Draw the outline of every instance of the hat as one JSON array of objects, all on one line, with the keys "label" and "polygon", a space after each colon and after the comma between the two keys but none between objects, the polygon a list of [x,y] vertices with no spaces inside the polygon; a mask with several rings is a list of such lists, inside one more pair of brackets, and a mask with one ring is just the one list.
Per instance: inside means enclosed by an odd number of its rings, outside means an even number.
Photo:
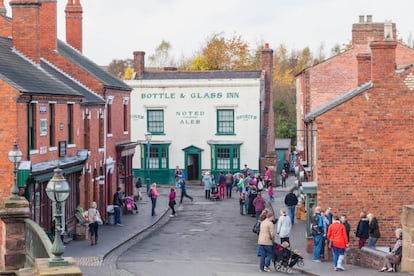
[{"label": "hat", "polygon": [[209,171],[207,171],[206,170],[205,175],[209,175]]}]

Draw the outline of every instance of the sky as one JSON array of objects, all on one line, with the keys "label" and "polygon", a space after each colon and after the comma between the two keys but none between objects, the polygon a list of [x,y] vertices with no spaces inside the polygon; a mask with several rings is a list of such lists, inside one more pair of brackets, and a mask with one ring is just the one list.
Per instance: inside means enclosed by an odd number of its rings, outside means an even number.
[{"label": "sky", "polygon": [[[144,51],[147,57],[153,54],[163,39],[171,44],[171,56],[178,61],[182,56],[189,58],[198,53],[209,37],[220,32],[227,38],[237,35],[249,44],[251,49],[256,49],[258,44],[269,43],[270,48],[276,49],[282,43],[290,50],[300,50],[308,46],[315,54],[323,44],[326,56],[335,44],[347,44],[351,39],[352,23],[358,23],[360,15],[373,15],[373,22],[383,22],[388,19],[397,24],[397,36],[405,41],[414,33],[414,0],[249,0],[81,0],[83,11],[83,54],[100,65],[106,65],[115,59],[133,59],[133,51]],[[65,17],[64,10],[68,0],[58,0],[58,37],[65,41]],[[8,4],[9,0],[3,0],[10,16],[12,16]]]}]

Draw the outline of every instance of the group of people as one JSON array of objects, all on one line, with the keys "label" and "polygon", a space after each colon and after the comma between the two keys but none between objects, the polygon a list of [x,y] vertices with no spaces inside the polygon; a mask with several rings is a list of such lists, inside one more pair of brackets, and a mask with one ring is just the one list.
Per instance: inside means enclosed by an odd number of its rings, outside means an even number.
[{"label": "group of people", "polygon": [[[316,206],[311,221],[311,233],[314,242],[313,257],[313,262],[320,262],[325,255],[325,244],[328,243],[328,249],[332,251],[334,270],[339,271],[345,270],[343,266],[345,255],[345,251],[349,244],[351,227],[344,214],[340,217],[332,215],[332,209],[328,208],[324,211],[318,206]],[[358,239],[358,246],[360,250],[365,245],[368,239],[368,247],[375,248],[377,241],[381,236],[378,222],[374,214],[361,212],[357,227],[355,231],[355,235]],[[390,253],[386,255],[383,266],[379,272],[389,271],[388,272],[394,271],[393,264],[399,264],[402,257],[402,231],[399,227],[395,232],[396,238],[396,243]]]}]

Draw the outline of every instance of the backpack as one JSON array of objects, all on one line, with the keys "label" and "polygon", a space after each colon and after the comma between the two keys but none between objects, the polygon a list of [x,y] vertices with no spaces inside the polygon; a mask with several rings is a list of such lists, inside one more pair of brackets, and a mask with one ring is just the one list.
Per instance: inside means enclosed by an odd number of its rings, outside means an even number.
[{"label": "backpack", "polygon": [[[323,223],[321,222],[322,218],[321,219],[320,215],[314,215],[312,218],[311,224],[310,227],[310,231],[312,236],[316,236],[320,234],[322,234],[323,231],[322,231]],[[319,225],[321,225],[322,223],[322,226]]]},{"label": "backpack", "polygon": [[147,192],[148,197],[150,197],[151,199],[152,195],[152,189],[149,189]]}]

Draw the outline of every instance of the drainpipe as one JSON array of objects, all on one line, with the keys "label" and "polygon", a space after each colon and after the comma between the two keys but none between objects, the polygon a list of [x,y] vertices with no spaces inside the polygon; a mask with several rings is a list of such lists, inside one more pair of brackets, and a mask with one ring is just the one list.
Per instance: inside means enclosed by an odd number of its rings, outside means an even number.
[{"label": "drainpipe", "polygon": [[314,134],[313,127],[313,121],[311,121],[311,124],[310,128],[311,126],[310,133],[311,137],[310,138],[311,145],[310,156],[310,177],[312,181],[313,179],[313,141],[314,143],[313,136],[313,132]]},{"label": "drainpipe", "polygon": [[263,133],[262,118],[262,102],[260,99],[259,106],[259,112],[260,116],[259,117],[259,125],[260,129],[259,133],[260,137],[259,138],[259,172],[261,172],[261,167],[262,149]]}]

